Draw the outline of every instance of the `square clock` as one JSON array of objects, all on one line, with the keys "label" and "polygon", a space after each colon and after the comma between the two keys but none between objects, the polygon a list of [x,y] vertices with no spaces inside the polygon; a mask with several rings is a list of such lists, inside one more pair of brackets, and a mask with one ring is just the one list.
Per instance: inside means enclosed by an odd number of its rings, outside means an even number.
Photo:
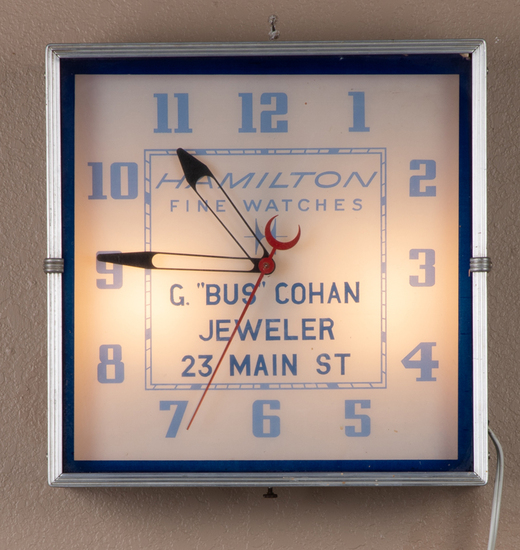
[{"label": "square clock", "polygon": [[487,477],[486,312],[485,79],[485,42],[478,40],[445,41],[280,43],[50,45],[47,49],[48,243],[49,417],[49,483],[55,486],[232,486],[485,484]]}]

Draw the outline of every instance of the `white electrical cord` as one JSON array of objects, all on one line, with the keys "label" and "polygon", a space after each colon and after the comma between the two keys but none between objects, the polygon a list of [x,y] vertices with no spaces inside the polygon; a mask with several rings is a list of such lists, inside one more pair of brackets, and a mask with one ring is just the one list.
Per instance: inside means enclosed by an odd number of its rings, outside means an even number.
[{"label": "white electrical cord", "polygon": [[498,440],[492,430],[488,428],[489,435],[495,446],[497,454],[497,461],[495,481],[494,492],[492,507],[490,530],[488,545],[488,550],[494,550],[495,546],[499,520],[502,492],[504,472],[504,458],[502,448]]}]

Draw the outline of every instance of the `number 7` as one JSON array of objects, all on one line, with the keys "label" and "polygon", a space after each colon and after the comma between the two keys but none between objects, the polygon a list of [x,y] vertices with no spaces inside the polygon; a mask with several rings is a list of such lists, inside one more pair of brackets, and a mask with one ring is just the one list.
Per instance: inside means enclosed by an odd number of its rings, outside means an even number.
[{"label": "number 7", "polygon": [[172,405],[175,405],[176,407],[171,423],[166,434],[166,438],[175,438],[177,434],[179,428],[186,409],[187,407],[188,401],[160,401],[160,410],[170,410]]}]

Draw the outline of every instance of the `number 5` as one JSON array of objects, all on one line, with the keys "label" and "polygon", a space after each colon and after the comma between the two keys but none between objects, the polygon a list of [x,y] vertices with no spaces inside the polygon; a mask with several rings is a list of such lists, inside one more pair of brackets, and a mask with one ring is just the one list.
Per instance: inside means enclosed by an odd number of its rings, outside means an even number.
[{"label": "number 5", "polygon": [[356,420],[360,422],[359,428],[357,431],[355,426],[345,426],[345,433],[347,437],[368,437],[371,432],[371,420],[369,416],[364,414],[356,414],[356,405],[359,405],[361,409],[370,409],[371,405],[370,400],[345,400],[345,419],[350,420]]}]

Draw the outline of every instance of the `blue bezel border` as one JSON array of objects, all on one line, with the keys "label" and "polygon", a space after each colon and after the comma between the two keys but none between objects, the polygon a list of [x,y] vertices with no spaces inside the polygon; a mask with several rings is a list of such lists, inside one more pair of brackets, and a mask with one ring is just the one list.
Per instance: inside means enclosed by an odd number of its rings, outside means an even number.
[{"label": "blue bezel border", "polygon": [[[70,473],[169,472],[372,472],[469,472],[473,470],[472,290],[468,268],[471,255],[472,217],[471,185],[472,181],[471,162],[472,115],[471,110],[471,64],[466,56],[448,53],[429,54],[321,55],[283,56],[256,56],[128,58],[78,58],[61,60],[61,106],[62,200],[63,256],[66,268],[63,278],[63,472]],[[455,461],[418,460],[350,461],[75,461],[73,452],[74,428],[74,191],[74,79],[76,74],[458,74],[460,78],[460,119],[459,238],[459,458]]]}]

